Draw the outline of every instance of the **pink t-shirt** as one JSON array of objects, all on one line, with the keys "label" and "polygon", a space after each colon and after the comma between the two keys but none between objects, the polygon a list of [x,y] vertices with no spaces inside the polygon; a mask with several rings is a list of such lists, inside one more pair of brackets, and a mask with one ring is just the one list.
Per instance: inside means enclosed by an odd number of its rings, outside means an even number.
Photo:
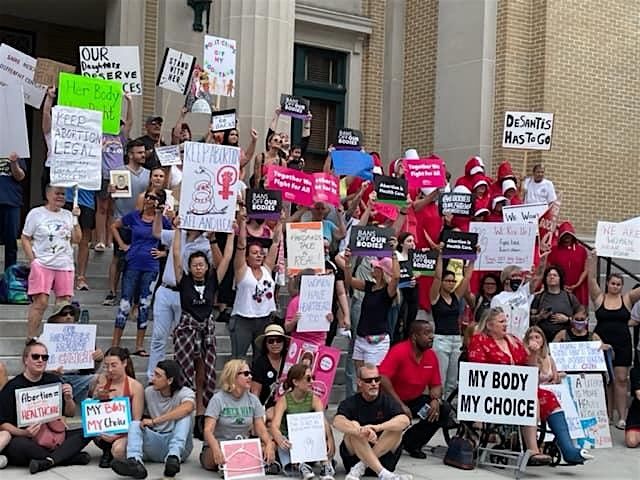
[{"label": "pink t-shirt", "polygon": [[[294,330],[291,335],[294,338],[301,341],[318,345],[324,345],[326,341],[326,332],[297,332]],[[285,330],[293,322],[296,315],[298,313],[300,297],[297,295],[290,299],[285,316]]]}]

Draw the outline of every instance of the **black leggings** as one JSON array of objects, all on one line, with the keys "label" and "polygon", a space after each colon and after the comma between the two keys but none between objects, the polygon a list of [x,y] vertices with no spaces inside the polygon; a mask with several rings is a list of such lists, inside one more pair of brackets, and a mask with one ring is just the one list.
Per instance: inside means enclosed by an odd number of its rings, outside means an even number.
[{"label": "black leggings", "polygon": [[415,287],[403,288],[401,289],[402,299],[402,303],[400,309],[400,318],[402,322],[402,329],[399,333],[403,336],[401,340],[408,338],[409,334],[410,325],[416,318],[418,310],[418,297],[417,286]]},{"label": "black leggings", "polygon": [[54,460],[54,465],[63,465],[80,452],[90,441],[90,439],[84,439],[82,430],[67,430],[65,441],[57,448],[51,451],[38,445],[33,439],[24,437],[12,437],[11,441],[3,451],[2,454],[7,456],[9,465],[18,466],[28,466],[31,460],[41,460],[48,457]]}]

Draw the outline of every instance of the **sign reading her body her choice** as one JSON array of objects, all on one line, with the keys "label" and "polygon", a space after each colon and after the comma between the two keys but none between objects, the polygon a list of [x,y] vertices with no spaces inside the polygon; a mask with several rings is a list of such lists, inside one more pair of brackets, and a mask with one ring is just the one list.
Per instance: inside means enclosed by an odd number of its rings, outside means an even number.
[{"label": "sign reading her body her choice", "polygon": [[544,203],[535,203],[531,204],[527,204],[510,206],[502,206],[503,222],[531,223],[535,223],[537,224],[540,218],[549,208],[548,204]]},{"label": "sign reading her body her choice", "polygon": [[60,72],[75,73],[77,67],[45,58],[37,58],[36,66],[34,76],[35,83],[47,86],[57,86],[59,74]]},{"label": "sign reading her body her choice", "polygon": [[253,189],[247,189],[246,196],[246,200],[247,214],[248,218],[262,219],[267,220],[276,220],[280,218],[282,206],[282,192],[275,190]]},{"label": "sign reading her body her choice", "polygon": [[446,186],[446,171],[443,160],[435,154],[429,157],[417,159],[403,159],[403,164],[406,176],[409,186],[416,188],[440,188]]},{"label": "sign reading her body her choice", "polygon": [[264,477],[265,474],[261,440],[256,437],[251,439],[245,439],[226,441],[221,441],[220,446],[225,460],[224,469],[224,480],[239,480],[249,478]]},{"label": "sign reading her body her choice", "polygon": [[457,407],[457,420],[484,422],[502,424],[530,426],[536,426],[538,405],[537,393],[538,385],[538,367],[461,362],[459,368],[459,389]]},{"label": "sign reading her body her choice", "polygon": [[24,102],[36,109],[39,109],[46,93],[46,86],[37,84],[34,80],[34,74],[37,62],[36,59],[20,51],[5,44],[0,44],[0,86],[4,86],[10,84],[22,85],[24,98]]},{"label": "sign reading her body her choice", "polygon": [[330,323],[327,319],[327,316],[332,310],[334,283],[335,278],[334,275],[303,275],[301,279],[299,306],[298,310],[301,316],[298,322],[296,330],[300,332],[314,332],[329,331]]},{"label": "sign reading her body her choice", "polygon": [[525,112],[505,112],[502,148],[508,148],[538,150],[550,150],[551,144],[553,125],[553,113]]},{"label": "sign reading her body her choice", "polygon": [[122,86],[122,92],[137,96],[142,95],[142,80],[140,70],[139,53],[138,46],[80,46],[80,60],[81,72],[83,76],[95,77],[119,82]]},{"label": "sign reading her body her choice", "polygon": [[449,214],[461,216],[470,216],[473,212],[473,198],[471,193],[444,192],[440,194],[438,203],[440,215]]},{"label": "sign reading her body her choice", "polygon": [[125,170],[110,170],[110,184],[114,186],[114,190],[111,194],[112,198],[132,198],[131,175],[131,171],[127,169]]},{"label": "sign reading her body her choice", "polygon": [[52,108],[51,145],[52,159],[50,172],[52,185],[68,187],[76,186],[86,190],[100,190],[102,182],[102,112],[58,105]]},{"label": "sign reading her body her choice", "polygon": [[607,368],[601,341],[587,341],[585,342],[553,342],[549,343],[550,352],[555,362],[558,371],[571,372],[596,371],[606,371]]},{"label": "sign reading her body her choice", "polygon": [[324,255],[324,242],[322,228],[322,222],[296,222],[286,224],[287,271],[289,275],[294,275],[305,269],[312,269],[317,273],[324,273],[325,260]]},{"label": "sign reading her body her choice", "polygon": [[427,276],[435,276],[435,270],[438,254],[437,250],[414,250],[412,253],[412,270],[414,275]]},{"label": "sign reading her body her choice", "polygon": [[407,181],[403,178],[399,178],[382,175],[374,175],[374,182],[377,202],[401,206],[406,206],[407,202]]},{"label": "sign reading her body her choice", "polygon": [[474,267],[475,271],[500,271],[510,265],[515,265],[526,271],[530,270],[534,262],[534,250],[536,237],[538,229],[534,223],[504,223],[482,222],[470,222],[469,232],[478,233],[478,244],[480,248]]},{"label": "sign reading her body her choice", "polygon": [[353,256],[364,256],[387,257],[391,256],[392,252],[392,247],[389,239],[395,235],[393,228],[381,228],[373,226],[353,226],[351,229],[351,235],[349,241],[349,248]]},{"label": "sign reading her body her choice", "polygon": [[16,152],[20,158],[29,158],[30,154],[26,116],[22,85],[13,83],[4,86],[0,86],[0,118],[7,119],[11,118],[11,121],[3,122],[2,128],[0,128],[0,158],[7,158],[12,152]]},{"label": "sign reading her body her choice", "polygon": [[108,401],[104,401],[89,399],[83,400],[81,406],[81,418],[84,437],[93,437],[101,435],[114,435],[127,433],[131,422],[131,412],[130,401],[128,397],[116,397]]},{"label": "sign reading her body her choice", "polygon": [[97,325],[81,324],[71,324],[45,323],[43,329],[43,333],[40,339],[47,347],[49,355],[48,368],[54,370],[60,367],[67,371],[71,370],[90,369],[94,368],[93,352],[95,351],[96,335]]},{"label": "sign reading her body her choice", "polygon": [[191,230],[198,230],[224,232],[231,232],[235,218],[237,190],[235,186],[239,179],[239,166],[240,148],[195,142],[184,142],[183,177],[180,198],[181,214],[181,228]]},{"label": "sign reading her body her choice", "polygon": [[468,260],[475,260],[477,255],[476,248],[478,241],[478,233],[473,233],[451,230],[443,231],[442,238],[444,245],[442,253],[442,258],[454,258]]},{"label": "sign reading her body her choice", "polygon": [[283,200],[291,202],[303,206],[309,206],[313,205],[313,201],[315,182],[314,175],[305,173],[299,170],[276,166],[269,166],[267,172],[267,184],[268,188],[281,191]]},{"label": "sign reading her body her choice", "polygon": [[336,150],[361,150],[364,143],[364,138],[361,131],[347,128],[339,128],[337,134],[336,143],[334,146]]},{"label": "sign reading her body her choice", "polygon": [[162,63],[160,67],[156,85],[162,88],[181,94],[186,95],[190,86],[189,82],[196,63],[196,57],[171,48],[166,48]]},{"label": "sign reading her body her choice", "polygon": [[281,94],[280,99],[280,106],[281,114],[300,119],[305,119],[309,116],[310,101],[301,97],[285,94]]},{"label": "sign reading her body her choice", "polygon": [[217,111],[212,113],[210,130],[213,132],[217,132],[221,131],[230,130],[236,128],[237,123],[236,116],[236,109],[228,109],[230,110]]},{"label": "sign reading her body her choice", "polygon": [[58,105],[69,106],[102,112],[102,132],[109,134],[119,134],[120,126],[122,103],[122,87],[118,82],[80,76],[67,73],[59,73]]},{"label": "sign reading her body her choice", "polygon": [[15,390],[15,397],[17,413],[17,426],[20,428],[35,424],[45,423],[63,416],[63,407],[62,383],[56,383],[42,386],[24,388]]},{"label": "sign reading her body her choice", "polygon": [[209,73],[209,90],[212,95],[217,95],[231,97],[235,97],[236,83],[235,79],[236,69],[236,42],[235,40],[205,35],[204,40],[204,49],[203,66],[205,71]]},{"label": "sign reading her body her choice", "polygon": [[632,222],[624,222],[618,223],[599,221],[597,227],[595,243],[595,247],[598,255],[604,257],[621,258],[631,260],[640,260],[640,226]]},{"label": "sign reading her body her choice", "polygon": [[325,426],[325,418],[323,412],[310,412],[312,413],[287,414],[288,438],[291,444],[291,449],[290,454],[292,463],[310,462],[323,461],[327,460],[327,450]]},{"label": "sign reading her body her choice", "polygon": [[155,146],[155,152],[157,157],[162,167],[176,165],[181,165],[180,149],[179,145],[169,145],[167,146]]}]

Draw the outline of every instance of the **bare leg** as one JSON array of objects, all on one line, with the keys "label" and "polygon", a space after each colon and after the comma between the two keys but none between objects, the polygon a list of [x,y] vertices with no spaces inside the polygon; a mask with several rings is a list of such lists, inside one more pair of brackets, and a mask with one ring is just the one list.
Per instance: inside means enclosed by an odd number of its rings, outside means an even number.
[{"label": "bare leg", "polygon": [[625,434],[625,445],[629,448],[635,448],[639,446],[640,444],[640,432],[630,431],[626,431]]},{"label": "bare leg", "polygon": [[354,453],[365,465],[373,470],[378,475],[384,468],[378,459],[388,452],[399,447],[402,437],[402,432],[395,432],[385,431],[378,439],[377,443],[373,447],[369,444],[368,440],[359,436],[346,434],[344,438],[345,443],[349,451]]},{"label": "bare leg", "polygon": [[615,407],[618,412],[620,420],[626,420],[627,414],[627,406],[629,387],[628,379],[629,369],[628,367],[614,367],[614,395]]},{"label": "bare leg", "polygon": [[38,335],[43,316],[48,304],[49,295],[42,293],[33,296],[32,300],[33,302],[30,306],[28,312],[27,337],[32,338]]},{"label": "bare leg", "polygon": [[11,439],[11,435],[7,432],[5,431],[1,431],[0,434],[0,451],[1,453],[4,449],[9,443]]},{"label": "bare leg", "polygon": [[138,329],[136,333],[136,343],[135,350],[136,352],[144,349],[144,341],[146,330],[147,329]]},{"label": "bare leg", "polygon": [[123,329],[115,327],[112,336],[112,346],[119,346],[120,344],[121,338],[123,334]]},{"label": "bare leg", "polygon": [[612,422],[614,421],[614,409],[615,401],[614,396],[614,392],[615,372],[614,375],[614,379],[606,386],[607,404],[607,410],[609,421]]},{"label": "bare leg", "polygon": [[5,365],[2,363],[0,363],[0,391],[8,381],[8,376]]},{"label": "bare leg", "polygon": [[96,231],[96,242],[106,244],[107,240],[106,236],[107,224],[107,218],[108,214],[110,197],[103,198],[99,195],[97,198],[97,208],[95,216],[96,224],[95,233]]},{"label": "bare leg", "polygon": [[89,246],[91,235],[91,230],[83,229],[82,232],[82,237],[78,249],[78,264],[77,273],[79,278],[85,279],[89,256]]},{"label": "bare leg", "polygon": [[536,454],[540,453],[539,448],[537,442],[537,426],[522,426],[522,432],[526,447],[533,453],[531,454]]},{"label": "bare leg", "polygon": [[112,443],[111,452],[114,458],[115,459],[124,460],[128,457],[126,456],[127,444],[127,438],[125,437],[123,438],[118,438]]},{"label": "bare leg", "polygon": [[111,292],[116,293],[117,291],[117,286],[120,274],[118,267],[118,257],[114,254],[111,261],[109,268],[109,288]]}]

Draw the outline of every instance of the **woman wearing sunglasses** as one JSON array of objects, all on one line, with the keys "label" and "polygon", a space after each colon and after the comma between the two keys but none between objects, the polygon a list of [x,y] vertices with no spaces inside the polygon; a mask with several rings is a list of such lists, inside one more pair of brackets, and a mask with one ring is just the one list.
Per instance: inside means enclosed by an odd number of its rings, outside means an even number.
[{"label": "woman wearing sunglasses", "polygon": [[[9,381],[0,393],[0,447],[4,442],[6,433],[12,437],[3,452],[11,466],[28,466],[31,474],[50,469],[55,466],[72,465],[87,465],[91,456],[82,450],[90,440],[83,437],[82,430],[69,430],[64,433],[61,445],[51,449],[43,447],[38,443],[42,434],[48,427],[43,423],[36,423],[19,429],[16,400],[16,390],[62,383],[57,375],[46,372],[49,355],[45,345],[35,340],[30,340],[25,347],[22,357],[24,371]],[[70,417],[75,414],[76,407],[71,386],[67,384],[61,384],[62,414]],[[64,424],[56,419],[56,425]]]},{"label": "woman wearing sunglasses", "polygon": [[205,414],[205,421],[204,434],[205,440],[199,461],[205,470],[217,471],[225,462],[220,442],[225,441],[235,440],[239,437],[248,438],[253,434],[258,436],[262,442],[262,447],[265,461],[269,465],[273,463],[275,458],[275,451],[273,442],[265,426],[264,417],[265,411],[258,398],[250,392],[252,380],[252,374],[245,360],[233,359],[226,363],[220,376],[221,390],[216,393],[208,404]]},{"label": "woman wearing sunglasses", "polygon": [[[115,221],[111,227],[114,239],[122,251],[126,252],[126,265],[122,278],[121,298],[115,321],[115,325],[112,340],[112,346],[119,346],[123,331],[134,304],[139,305],[137,320],[137,331],[135,349],[133,355],[148,357],[149,355],[144,348],[144,338],[148,320],[152,294],[151,285],[158,275],[160,251],[158,249],[158,240],[153,236],[152,227],[155,216],[162,215],[166,198],[165,190],[148,187],[144,196],[144,204],[141,210],[136,210]],[[120,234],[121,227],[128,227],[131,231],[131,244],[126,244]],[[162,218],[163,229],[172,229],[171,225],[168,219]]]},{"label": "woman wearing sunglasses", "polygon": [[288,346],[287,345],[289,337],[286,336],[283,328],[276,324],[271,324],[266,327],[263,335],[257,337],[256,342],[262,346],[261,350],[262,354],[254,361],[252,369],[253,376],[252,379],[251,392],[258,397],[261,403],[266,408],[266,418],[268,423],[273,418],[273,408],[275,405],[275,393],[282,370]]},{"label": "woman wearing sunglasses", "polygon": [[[287,466],[293,467],[289,451],[292,445],[287,437],[288,433],[287,415],[314,412],[324,412],[324,407],[319,397],[314,394],[312,389],[313,379],[310,368],[303,364],[296,364],[291,367],[287,373],[287,378],[284,385],[286,393],[277,401],[273,418],[270,429],[273,437],[278,447],[278,454],[282,465],[287,470]],[[330,425],[325,418],[325,429],[327,448],[327,460],[321,462],[319,480],[333,480],[335,471],[332,465],[332,460],[335,453],[335,443]],[[294,466],[303,480],[309,480],[315,477],[312,467],[304,462]]]}]

